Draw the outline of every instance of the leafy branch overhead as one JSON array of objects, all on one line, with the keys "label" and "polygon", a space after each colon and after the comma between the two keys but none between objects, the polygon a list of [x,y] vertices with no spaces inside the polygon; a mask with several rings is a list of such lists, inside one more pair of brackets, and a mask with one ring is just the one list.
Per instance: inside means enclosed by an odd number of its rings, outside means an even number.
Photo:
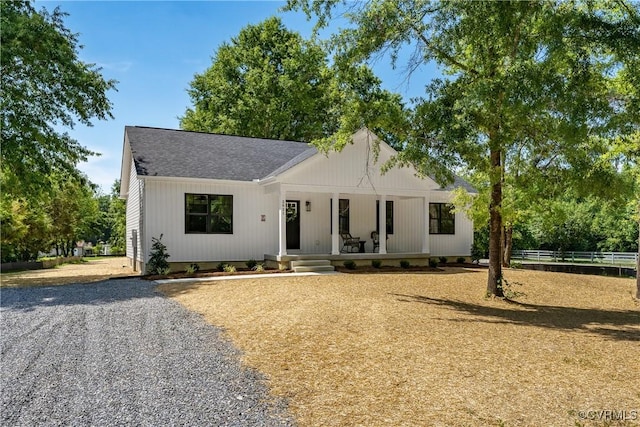
[{"label": "leafy branch overhead", "polygon": [[105,80],[100,73],[100,68],[82,61],[78,57],[80,48],[78,36],[65,27],[63,20],[66,15],[58,7],[51,13],[44,9],[38,11],[27,1],[2,1],[0,5],[0,41],[2,48],[0,76],[1,88],[0,109],[1,113],[2,161],[2,171],[4,180],[13,191],[33,189],[47,183],[52,172],[77,176],[76,164],[95,154],[59,129],[72,128],[77,123],[91,125],[93,118],[102,120],[111,118],[111,104],[107,97],[107,92],[115,88],[115,80]]},{"label": "leafy branch overhead", "polygon": [[399,164],[410,163],[443,181],[452,176],[446,170],[461,168],[486,176],[488,183],[488,213],[490,228],[488,293],[500,295],[504,186],[506,180],[516,183],[544,182],[542,176],[578,190],[588,189],[599,184],[604,188],[615,188],[609,178],[617,176],[615,165],[601,161],[617,139],[626,140],[638,133],[640,118],[639,84],[640,46],[640,5],[622,0],[611,2],[578,1],[574,2],[462,2],[411,0],[376,0],[353,2],[330,0],[289,0],[287,9],[302,9],[310,18],[315,16],[319,27],[326,26],[337,13],[346,18],[351,24],[331,38],[337,64],[359,64],[386,53],[395,65],[406,48],[413,52],[404,65],[409,72],[429,62],[435,62],[443,74],[442,78],[424,82],[426,92],[424,97],[416,100],[406,124],[410,124],[401,138],[404,148],[396,160]]}]

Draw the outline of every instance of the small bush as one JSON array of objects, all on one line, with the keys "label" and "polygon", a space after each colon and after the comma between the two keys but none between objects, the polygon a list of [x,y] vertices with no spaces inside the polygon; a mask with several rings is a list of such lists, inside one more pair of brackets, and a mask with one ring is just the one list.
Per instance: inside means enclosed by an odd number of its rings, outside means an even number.
[{"label": "small bush", "polygon": [[251,269],[257,272],[264,272],[265,270],[264,265],[261,263],[257,264]]},{"label": "small bush", "polygon": [[460,264],[464,264],[466,261],[467,260],[463,257],[458,257],[456,260],[457,263]]},{"label": "small bush", "polygon": [[523,266],[521,262],[515,261],[511,261],[510,264],[510,268],[517,269],[521,269]]},{"label": "small bush", "polygon": [[434,258],[430,258],[429,261],[429,267],[434,268],[436,268],[438,265],[438,260]]},{"label": "small bush", "polygon": [[248,269],[252,270],[256,267],[257,263],[257,261],[253,259],[250,259],[245,263]]},{"label": "small bush", "polygon": [[171,271],[170,267],[166,267],[158,270],[157,271],[158,274],[164,276],[168,275]]},{"label": "small bush", "polygon": [[235,266],[229,264],[225,264],[223,268],[224,272],[230,273],[234,273],[237,271]]},{"label": "small bush", "polygon": [[372,267],[376,268],[377,269],[381,268],[381,261],[379,260],[372,260],[371,263]]},{"label": "small bush", "polygon": [[167,260],[170,256],[167,252],[167,247],[161,241],[163,234],[161,234],[159,238],[152,237],[152,245],[150,253],[150,258],[148,264],[148,269],[150,274],[159,274],[163,275],[168,273],[162,273],[162,271],[169,269],[169,265]]},{"label": "small bush", "polygon": [[442,256],[443,257],[439,257],[439,260],[440,264],[446,264],[448,260],[447,259],[446,257]]},{"label": "small bush", "polygon": [[400,262],[400,266],[405,269],[408,269],[410,266],[410,262],[406,260],[401,260]]},{"label": "small bush", "polygon": [[225,265],[227,265],[222,262],[221,261],[218,265],[217,263],[216,270],[220,272],[224,271]]},{"label": "small bush", "polygon": [[350,270],[354,270],[356,267],[356,263],[352,260],[346,260],[348,261],[344,261],[343,265],[348,269]]},{"label": "small bush", "polygon": [[191,264],[185,268],[185,272],[188,274],[194,274],[199,271],[200,267],[197,263],[193,263]]},{"label": "small bush", "polygon": [[514,300],[520,297],[526,296],[526,293],[516,290],[514,286],[522,286],[523,284],[519,282],[508,282],[504,277],[498,287],[502,289],[503,293],[505,299],[510,300]]},{"label": "small bush", "polygon": [[479,264],[480,259],[484,258],[486,254],[485,254],[483,250],[475,240],[471,247],[471,254],[472,262],[477,264],[478,262]]}]

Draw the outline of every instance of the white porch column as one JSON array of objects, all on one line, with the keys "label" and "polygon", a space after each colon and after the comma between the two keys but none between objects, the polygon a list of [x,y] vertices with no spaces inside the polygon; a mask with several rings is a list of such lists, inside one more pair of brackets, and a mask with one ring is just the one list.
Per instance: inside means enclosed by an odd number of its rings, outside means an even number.
[{"label": "white porch column", "polygon": [[425,196],[423,199],[423,227],[422,253],[430,253],[430,241],[429,228],[430,224],[429,209],[429,196]]},{"label": "white porch column", "polygon": [[286,191],[281,189],[279,193],[279,209],[278,213],[279,221],[279,249],[278,253],[280,256],[287,255],[286,248]]},{"label": "white porch column", "polygon": [[378,224],[379,232],[379,254],[386,254],[387,252],[386,243],[387,239],[386,224],[386,195],[381,195],[378,208],[379,212],[379,226]]},{"label": "white porch column", "polygon": [[339,241],[340,236],[339,235],[339,193],[332,193],[332,207],[331,214],[332,222],[331,237],[332,245],[331,254],[336,255],[340,254]]}]

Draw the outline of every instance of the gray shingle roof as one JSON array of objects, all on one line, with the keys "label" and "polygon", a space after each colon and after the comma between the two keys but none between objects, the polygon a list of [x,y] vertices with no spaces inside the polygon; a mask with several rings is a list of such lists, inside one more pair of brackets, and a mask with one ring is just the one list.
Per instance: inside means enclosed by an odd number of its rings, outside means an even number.
[{"label": "gray shingle roof", "polygon": [[[134,126],[125,126],[125,132],[129,141],[138,175],[151,176],[195,178],[248,181],[275,176],[302,162],[317,153],[317,149],[305,143],[288,141],[245,137],[157,128]],[[473,194],[477,192],[471,185],[456,175],[454,183],[445,187],[447,191],[457,187],[463,187]]]},{"label": "gray shingle roof", "polygon": [[478,191],[468,182],[462,178],[456,175],[454,175],[454,182],[444,187],[443,190],[447,191],[451,191],[455,189],[460,187],[464,188],[468,192],[474,194],[478,193]]},{"label": "gray shingle roof", "polygon": [[[267,177],[291,162],[305,152],[316,153],[315,149],[305,143],[185,131],[146,127],[126,126],[125,131],[129,141],[138,175],[172,177],[180,177],[248,181]],[[288,168],[308,157],[302,156],[297,162],[289,165]]]}]

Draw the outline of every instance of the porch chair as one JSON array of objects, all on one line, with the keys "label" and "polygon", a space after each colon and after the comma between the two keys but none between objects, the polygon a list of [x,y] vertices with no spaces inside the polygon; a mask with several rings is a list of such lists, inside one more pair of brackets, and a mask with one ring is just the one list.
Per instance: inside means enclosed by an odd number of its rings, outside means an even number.
[{"label": "porch chair", "polygon": [[373,252],[376,252],[376,248],[379,252],[379,233],[376,231],[372,231],[370,235],[373,242]]},{"label": "porch chair", "polygon": [[359,252],[359,245],[360,237],[353,237],[348,233],[339,233],[343,241],[343,245],[340,252]]}]

